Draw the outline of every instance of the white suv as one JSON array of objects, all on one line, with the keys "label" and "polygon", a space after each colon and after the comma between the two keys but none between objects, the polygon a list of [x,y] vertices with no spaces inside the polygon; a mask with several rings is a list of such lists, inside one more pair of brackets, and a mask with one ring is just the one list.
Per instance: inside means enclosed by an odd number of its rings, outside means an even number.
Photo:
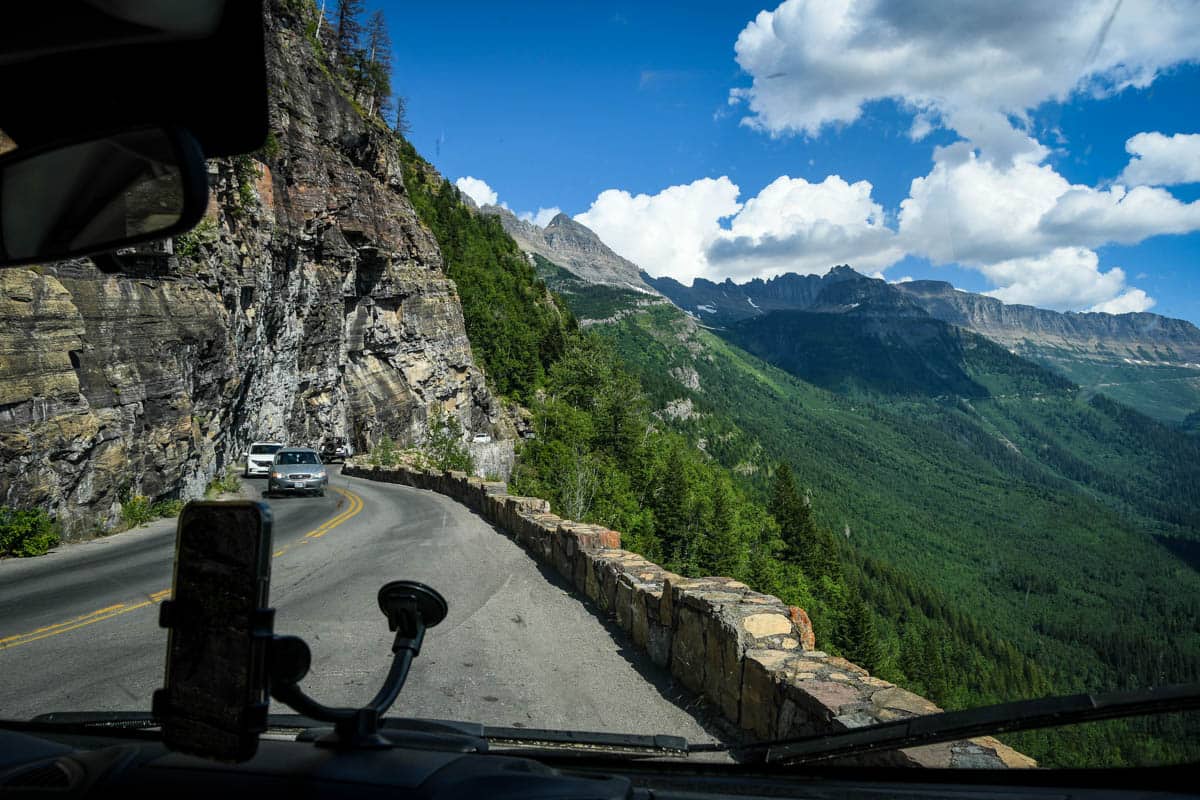
[{"label": "white suv", "polygon": [[285,446],[281,443],[275,442],[253,442],[247,452],[243,454],[245,461],[244,477],[250,477],[256,475],[266,475],[270,473],[275,453]]}]

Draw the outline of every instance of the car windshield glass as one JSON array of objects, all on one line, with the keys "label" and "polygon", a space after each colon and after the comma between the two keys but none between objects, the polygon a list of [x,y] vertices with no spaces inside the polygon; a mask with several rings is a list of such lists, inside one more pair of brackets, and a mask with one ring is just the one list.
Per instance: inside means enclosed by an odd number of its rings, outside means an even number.
[{"label": "car windshield glass", "polygon": [[[277,632],[307,639],[314,664],[303,685],[323,705],[356,707],[378,692],[392,655],[377,592],[389,580],[427,581],[449,603],[447,622],[430,630],[392,714],[499,726],[682,736],[694,742],[795,739],[915,717],[1073,694],[1137,693],[1200,679],[1200,0],[951,2],[759,0],[555,3],[402,3],[397,0],[262,0],[262,5],[268,134],[244,153],[205,156],[209,197],[202,220],[183,236],[95,257],[0,269],[0,717],[25,718],[50,711],[147,710],[164,677],[157,601],[170,596],[177,517],[190,501],[262,503],[272,512],[271,594]],[[1200,761],[1200,714],[1185,712],[959,740],[892,758],[905,765],[1099,767]],[[46,29],[21,85],[40,107],[0,103],[0,152],[95,133],[79,105],[80,81],[52,70],[53,49],[80,29],[67,19]],[[118,88],[137,125],[175,124],[179,106],[231,99],[228,81],[154,98],[136,81]],[[46,193],[64,226],[87,215],[88,168]],[[206,114],[193,139],[247,126],[247,114]]]},{"label": "car windshield glass", "polygon": [[276,454],[275,463],[282,465],[309,464],[315,464],[319,463],[316,453],[308,452],[284,451]]}]

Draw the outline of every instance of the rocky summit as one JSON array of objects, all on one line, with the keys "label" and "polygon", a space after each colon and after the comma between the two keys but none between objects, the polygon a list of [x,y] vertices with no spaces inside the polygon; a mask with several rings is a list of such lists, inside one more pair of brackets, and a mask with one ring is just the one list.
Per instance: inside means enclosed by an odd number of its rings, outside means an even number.
[{"label": "rocky summit", "polygon": [[1118,314],[1096,312],[1082,313],[1063,313],[1017,304],[1006,304],[993,297],[957,290],[949,283],[938,281],[913,281],[894,285],[898,289],[910,296],[934,317],[979,332],[999,343],[1014,346],[1030,343],[1066,347],[1107,356],[1118,355],[1135,359],[1159,361],[1200,367],[1200,329],[1186,321],[1145,312]]},{"label": "rocky summit", "polygon": [[592,230],[562,213],[558,214],[543,228],[534,223],[520,219],[506,208],[489,205],[481,209],[483,213],[492,214],[498,217],[504,229],[526,253],[534,253],[565,269],[586,282],[637,290],[657,295],[657,291],[644,281],[638,266],[613,252]]},{"label": "rocky summit", "polygon": [[[1002,302],[996,298],[955,289],[951,284],[938,281],[915,281],[895,284],[862,275],[842,264],[823,276],[788,273],[768,280],[757,279],[739,284],[729,280],[718,283],[698,278],[688,287],[670,278],[643,277],[684,311],[704,324],[719,327],[734,326],[778,312],[846,315],[911,321],[921,317],[946,323],[981,335],[1011,351],[1057,371],[1089,392],[1102,392],[1162,421],[1177,425],[1200,406],[1200,329],[1188,322],[1150,313],[1061,312]],[[844,324],[846,320],[829,320],[830,325]]]},{"label": "rocky summit", "polygon": [[129,254],[122,274],[104,275],[85,260],[0,271],[0,504],[43,507],[55,514],[68,537],[104,528],[118,517],[121,499],[135,493],[156,499],[197,497],[216,474],[236,463],[247,444],[260,438],[315,445],[325,436],[346,436],[362,451],[386,433],[406,444],[422,437],[430,411],[441,408],[457,416],[465,429],[506,429],[472,354],[455,285],[446,277],[436,240],[419,220],[405,190],[397,136],[358,106],[328,69],[306,5],[268,2],[266,36],[271,99],[271,137],[258,155],[210,162],[211,201],[203,223],[162,252]]}]

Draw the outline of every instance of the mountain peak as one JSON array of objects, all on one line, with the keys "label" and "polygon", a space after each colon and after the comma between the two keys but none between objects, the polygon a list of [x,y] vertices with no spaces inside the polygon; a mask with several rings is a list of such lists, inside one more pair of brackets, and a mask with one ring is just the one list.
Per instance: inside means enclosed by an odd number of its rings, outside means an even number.
[{"label": "mountain peak", "polygon": [[565,213],[558,213],[544,228],[518,218],[510,210],[487,205],[482,211],[499,217],[502,226],[523,251],[539,255],[587,282],[617,286],[655,293],[643,279],[639,268],[607,247],[597,234]]},{"label": "mountain peak", "polygon": [[545,227],[547,230],[553,227],[579,228],[594,236],[595,234],[580,223],[577,222],[564,212],[560,212],[553,217]]}]

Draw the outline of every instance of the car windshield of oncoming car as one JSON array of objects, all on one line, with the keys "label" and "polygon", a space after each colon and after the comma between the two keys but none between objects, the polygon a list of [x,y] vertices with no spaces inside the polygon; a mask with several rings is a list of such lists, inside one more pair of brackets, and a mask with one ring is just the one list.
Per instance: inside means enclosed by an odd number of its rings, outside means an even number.
[{"label": "car windshield of oncoming car", "polygon": [[315,464],[319,463],[315,453],[307,452],[282,452],[277,455],[276,463],[283,465],[304,464]]},{"label": "car windshield of oncoming car", "polygon": [[275,454],[281,447],[281,445],[253,445],[250,449],[250,454]]}]

